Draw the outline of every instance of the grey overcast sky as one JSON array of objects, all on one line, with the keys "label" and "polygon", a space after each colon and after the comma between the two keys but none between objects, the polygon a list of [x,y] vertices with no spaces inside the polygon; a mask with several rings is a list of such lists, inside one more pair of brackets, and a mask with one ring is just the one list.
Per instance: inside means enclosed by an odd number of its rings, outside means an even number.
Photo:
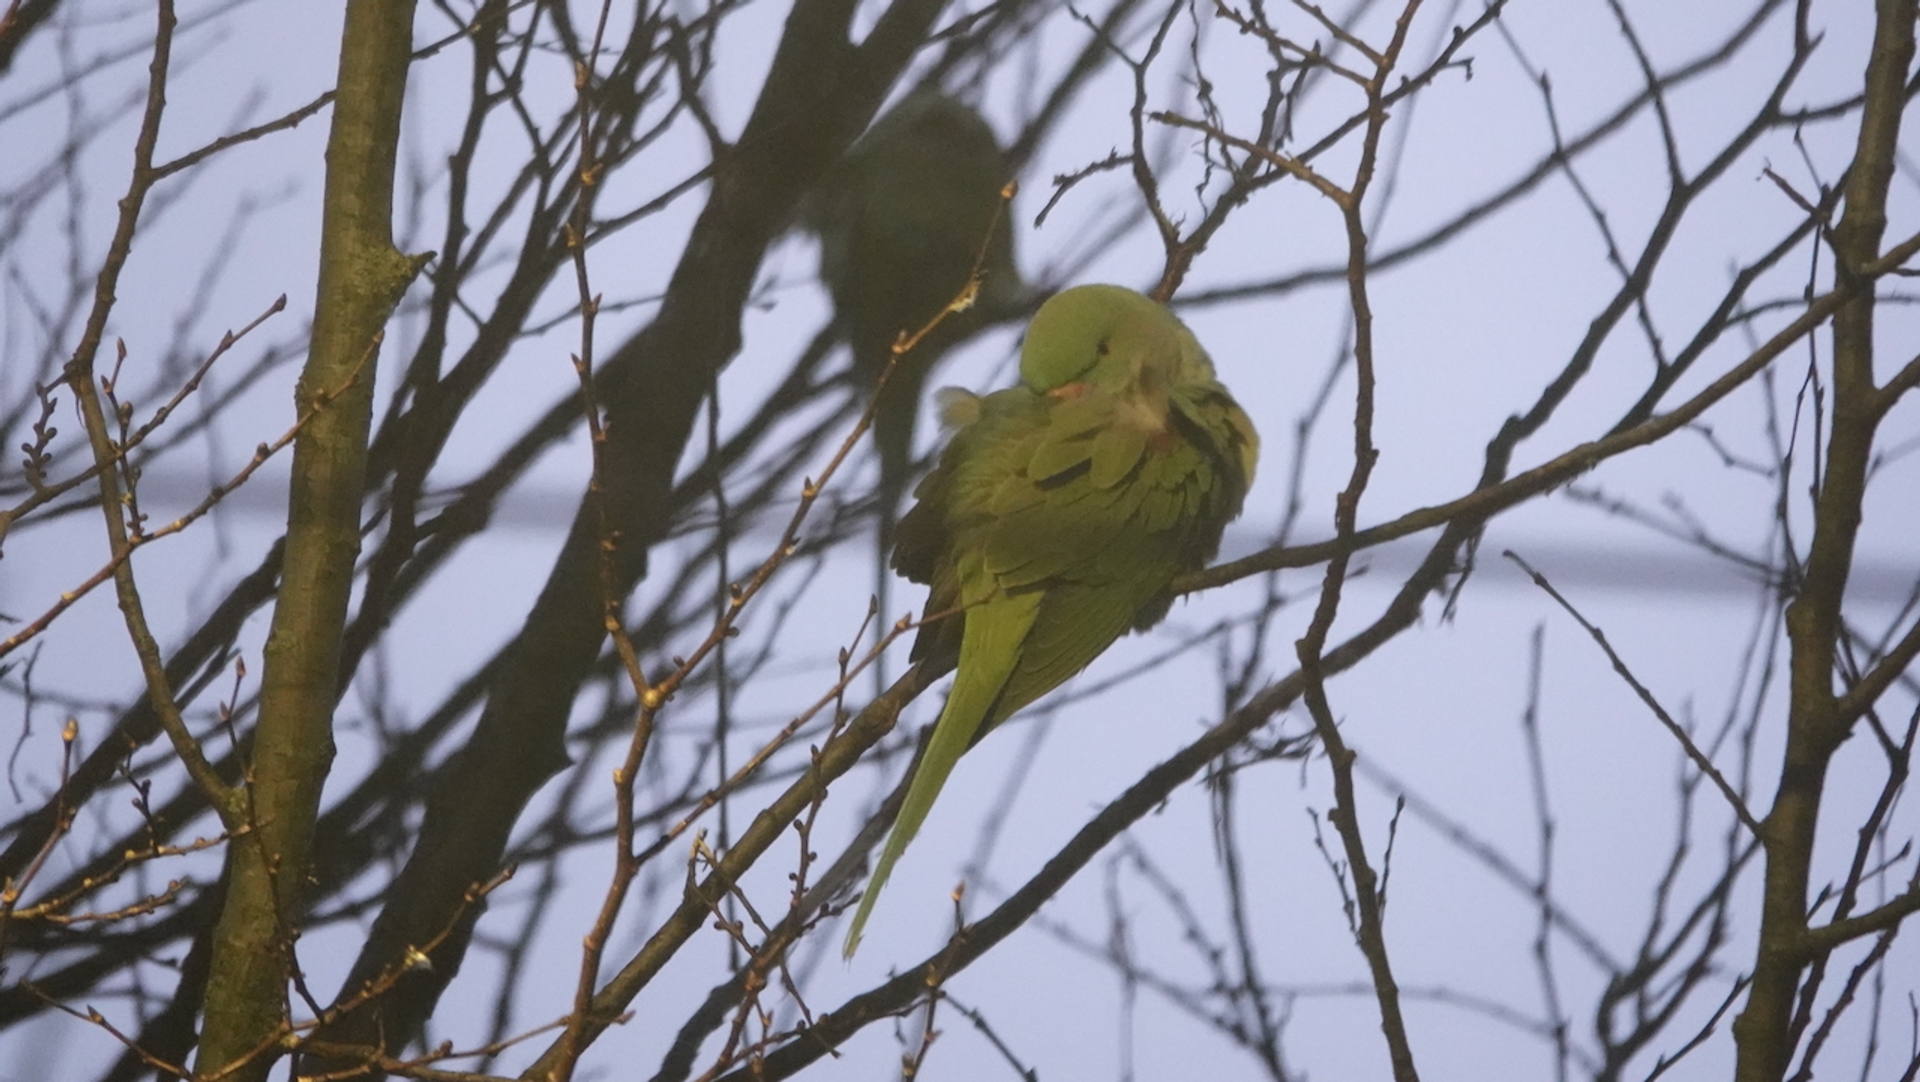
[{"label": "grey overcast sky", "polygon": [[[1594,1010],[1609,964],[1632,965],[1663,878],[1685,900],[1710,881],[1731,815],[1704,786],[1691,803],[1693,857],[1673,867],[1684,756],[1589,635],[1501,554],[1512,549],[1566,594],[1670,714],[1704,735],[1757,718],[1750,745],[1729,736],[1713,753],[1764,808],[1779,755],[1783,691],[1757,674],[1786,655],[1768,614],[1780,492],[1804,546],[1807,476],[1769,477],[1772,422],[1805,460],[1817,436],[1803,377],[1826,360],[1824,339],[1718,405],[1698,428],[1620,458],[1495,520],[1458,595],[1429,597],[1422,623],[1329,687],[1334,709],[1363,764],[1362,813],[1376,858],[1392,838],[1388,934],[1423,1069],[1431,1079],[1552,1078],[1551,1004],[1567,1015],[1573,1074],[1595,1074]],[[1646,108],[1486,220],[1373,274],[1380,460],[1359,519],[1372,524],[1471,490],[1487,440],[1558,372],[1620,280],[1599,221],[1630,259],[1656,223],[1669,183],[1659,118]],[[1219,819],[1207,785],[1190,783],[1104,853],[1007,945],[953,981],[924,1079],[1015,1078],[1007,1054],[1047,1079],[1264,1078],[1262,1065],[1227,1036],[1205,947],[1229,939]],[[843,965],[832,927],[796,955],[809,1007],[824,1011],[936,948],[950,930],[956,881],[974,918],[1006,898],[1105,804],[1222,715],[1221,674],[1247,662],[1264,586],[1259,578],[1182,601],[1159,630],[1121,642],[1073,683],[973,749],[895,876],[859,956]],[[281,351],[244,386],[221,365],[179,417],[206,425],[153,467],[142,492],[156,524],[184,511],[291,424],[301,336],[311,312],[327,111],[158,188],[111,322],[142,410],[155,405],[218,340],[286,294],[289,309],[243,344],[232,373]],[[1298,482],[1293,541],[1324,538],[1351,462],[1350,310],[1343,282],[1271,286],[1346,260],[1337,213],[1303,183],[1262,190],[1194,264],[1180,308],[1265,437],[1259,480],[1223,556],[1271,545]],[[1641,69],[1608,2],[1520,0],[1390,123],[1371,221],[1374,254],[1396,253],[1527,175],[1561,138],[1591,131],[1642,88]],[[143,5],[69,2],[0,83],[0,192],[22,192],[84,119],[102,123],[51,197],[0,204],[0,390],[9,406],[27,392],[34,357],[72,349],[57,320],[68,259],[97,260],[124,182],[151,21]],[[1387,1078],[1378,1020],[1319,833],[1332,800],[1324,762],[1239,757],[1231,800],[1252,945],[1297,1078]],[[393,733],[416,723],[519,627],[569,524],[590,466],[578,431],[507,492],[480,535],[401,613],[342,701],[330,801],[366,776]],[[1699,199],[1650,285],[1646,304],[1598,351],[1592,374],[1515,460],[1522,470],[1605,433],[1645,388],[1652,346],[1678,351],[1734,275],[1802,217],[1768,170],[1803,194],[1838,182],[1857,126],[1851,113],[1765,133]],[[161,158],[299,107],[331,85],[340,23],[335,4],[187,4]],[[1144,224],[1096,251],[1093,239],[1140,209],[1123,171],[1073,186],[1038,226],[1055,181],[1126,145],[1132,81],[1114,64],[1090,84],[1024,170],[1015,209],[1022,272],[1041,285],[1153,282],[1160,244]],[[605,844],[582,844],[552,864],[561,887],[536,915],[542,871],[501,888],[429,1037],[470,1047],[491,1033],[504,944],[541,920],[509,1001],[519,1030],[556,1018],[570,1005],[582,930],[602,898],[611,860]],[[783,575],[734,653],[771,659],[732,695],[735,763],[825,688],[866,607],[874,554],[857,539]],[[83,599],[37,647],[30,709],[19,668],[0,674],[0,714],[22,810],[57,785],[59,721],[76,715],[89,746],[140,689],[118,613],[104,588]],[[1719,47],[1757,8],[1771,11],[1733,54],[1664,98],[1681,170],[1698,172],[1759,106],[1789,54],[1791,6],[1623,1],[1650,64],[1668,72]],[[178,643],[282,532],[286,472],[282,459],[197,528],[139,554],[141,582],[162,643]],[[444,503],[574,384],[570,279],[544,293],[525,335],[458,424],[428,487]],[[1920,414],[1908,400],[1889,419],[1851,594],[1863,643],[1897,632],[1920,575]],[[770,252],[741,350],[721,378],[721,428],[734,432],[829,316],[810,240],[794,234]],[[447,163],[468,93],[468,54],[454,46],[418,62],[407,105],[401,245],[412,251],[440,243]],[[1265,93],[1266,55],[1207,4],[1195,4],[1148,80],[1152,108],[1193,116],[1196,54],[1233,131],[1252,131]],[[582,1078],[647,1078],[727,955],[718,935],[698,939],[595,1047]],[[6,538],[0,614],[30,620],[104,561],[97,510],[82,506]],[[645,325],[704,196],[697,194],[592,249],[595,279],[627,303],[600,320],[603,346]],[[1008,140],[1088,31],[1064,4],[964,93]],[[765,2],[728,14],[704,96],[721,133],[739,133],[788,7]],[[52,1014],[0,1033],[0,1080],[92,1077],[118,1050],[83,1021]],[[1819,46],[1784,107],[1820,107],[1857,95],[1871,19],[1863,4],[1810,2]],[[1619,1076],[1641,1078],[1707,1023],[1751,958],[1759,876],[1738,878],[1727,952],[1674,1025]],[[1538,906],[1509,876],[1539,874],[1540,817],[1522,720],[1536,678],[1539,750],[1554,831],[1551,995],[1535,954]],[[1842,752],[1816,882],[1844,873],[1851,826],[1879,791],[1877,752],[1862,738]],[[1189,132],[1149,125],[1169,210],[1191,224],[1220,188]],[[700,167],[707,144],[684,122],[609,188],[606,206],[638,204]],[[1320,566],[1277,574],[1259,683],[1286,673],[1320,584]],[[1335,638],[1373,618],[1431,539],[1424,534],[1361,559]],[[338,987],[373,915],[368,907],[300,940],[309,982],[323,1001]],[[828,1078],[888,1078],[918,1034],[909,1019],[869,1028],[820,1071]],[[901,767],[899,756],[836,785],[815,844],[830,858]],[[526,820],[567,799],[610,822],[609,750],[578,743],[574,776],[550,784]],[[979,390],[1008,382],[1017,332],[1001,328],[949,358],[936,380]],[[1904,1057],[1920,959],[1908,935],[1887,956],[1882,1041]],[[657,746],[663,777],[695,760],[715,699],[705,688],[676,703]],[[1667,400],[1694,394],[1793,314],[1783,306],[1724,336]],[[1480,6],[1430,1],[1415,18],[1404,69],[1421,69]],[[609,954],[624,959],[680,889],[677,863],[633,901]],[[1296,151],[1356,108],[1351,87],[1325,79],[1298,106]],[[524,73],[528,99],[560,116],[574,94],[564,56],[535,49]],[[1886,304],[1878,330],[1885,375],[1914,356],[1920,323],[1907,305]],[[645,611],[704,538],[690,531],[663,544],[629,611]],[[735,575],[772,546],[796,490],[735,536]],[[1806,245],[1755,287],[1753,305],[1799,299],[1813,254]],[[390,328],[376,417],[421,332],[417,307]],[[1673,1078],[1724,1077],[1733,1056],[1725,1019]],[[507,184],[526,143],[502,128],[483,144],[481,184]],[[1828,1068],[1852,1078],[1867,1044],[1865,1007],[1845,1022]],[[1920,191],[1904,158],[1889,237],[1914,232]],[[60,868],[132,814],[119,805],[78,826]],[[743,887],[777,911],[790,859],[765,861]],[[1355,32],[1381,42],[1399,9],[1361,3]],[[464,302],[484,312],[505,265],[479,268]],[[155,871],[211,881],[218,863],[204,853]],[[441,7],[421,7],[416,42],[455,31]],[[1344,183],[1356,157],[1348,141],[1315,165]],[[257,683],[264,613],[238,644]],[[1302,40],[1320,32],[1301,10],[1267,4]],[[1258,734],[1263,747],[1310,724],[1293,712]],[[1905,803],[1889,827],[1889,858],[1915,831]],[[81,457],[63,401],[61,463]],[[1889,698],[1892,728],[1916,700],[1910,684]],[[865,458],[842,482],[850,499],[871,482]],[[913,727],[933,721],[938,691],[908,710]],[[86,1000],[134,1026],[123,996]],[[1295,438],[1325,385],[1324,414],[1305,441]],[[10,980],[57,964],[13,957]],[[488,1068],[518,1071],[540,1039]],[[378,892],[384,868],[333,904]],[[892,603],[917,607],[920,588],[900,585]],[[1171,648],[1232,623],[1169,661]]]}]

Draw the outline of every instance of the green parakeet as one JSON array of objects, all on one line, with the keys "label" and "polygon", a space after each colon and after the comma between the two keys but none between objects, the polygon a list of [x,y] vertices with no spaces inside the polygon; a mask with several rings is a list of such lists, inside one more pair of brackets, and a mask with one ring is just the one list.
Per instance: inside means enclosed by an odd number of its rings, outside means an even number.
[{"label": "green parakeet", "polygon": [[849,956],[894,864],[915,834],[961,754],[984,732],[1077,673],[1129,629],[1145,630],[1167,615],[1170,581],[1213,558],[1226,524],[1239,514],[1255,468],[1259,441],[1248,417],[1216,378],[1211,361],[1191,332],[1165,306],[1122,286],[1088,285],[1061,292],[1041,307],[1026,330],[1018,385],[980,398],[962,393],[945,401],[954,432],[935,469],[916,488],[917,503],[901,518],[892,565],[908,578],[931,587],[915,657],[957,651],[957,675],[847,935]]},{"label": "green parakeet", "polygon": [[896,339],[919,330],[958,295],[978,261],[983,271],[980,295],[971,309],[951,314],[896,367],[879,399],[873,427],[880,466],[879,508],[882,554],[890,547],[893,516],[910,480],[915,423],[926,375],[941,353],[1017,307],[1026,293],[1014,265],[1012,232],[1001,194],[1011,174],[990,126],[970,108],[932,89],[909,94],[862,135],[802,205],[802,220],[821,240],[820,275],[831,292],[839,324],[850,343],[857,385],[871,391],[886,368]]}]

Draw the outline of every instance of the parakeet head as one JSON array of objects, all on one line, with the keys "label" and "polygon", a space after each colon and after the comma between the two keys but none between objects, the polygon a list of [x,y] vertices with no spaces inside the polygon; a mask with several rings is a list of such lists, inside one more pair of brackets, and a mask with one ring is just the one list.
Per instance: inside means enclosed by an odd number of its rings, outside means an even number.
[{"label": "parakeet head", "polygon": [[[1183,424],[1193,437],[1214,445],[1215,453],[1238,467],[1240,488],[1251,483],[1259,444],[1251,422],[1218,381],[1211,360],[1189,329],[1167,307],[1129,288],[1111,285],[1085,285],[1062,291],[1044,304],[1030,322],[1022,349],[1021,376],[1026,386],[1053,397],[1076,396],[1090,390],[1113,396],[1141,428],[1162,429]],[[1224,419],[1216,426],[1208,421],[1215,413]]]},{"label": "parakeet head", "polygon": [[1191,332],[1165,306],[1133,290],[1115,285],[1086,285],[1065,290],[1044,303],[1029,324],[1022,350],[1021,371],[1023,382],[1038,391],[1049,391],[1073,383],[1084,383],[1114,392],[1132,388],[1156,388],[1215,379],[1212,363]]},{"label": "parakeet head", "polygon": [[1010,178],[1009,166],[991,127],[975,110],[932,87],[911,92],[877,120],[800,203],[798,222],[821,238],[821,275],[856,334],[868,324],[884,347],[902,330],[915,330],[954,296],[986,245],[979,305],[995,318],[1019,308],[1028,292],[1014,264],[1011,219],[1003,205],[1002,190]]}]

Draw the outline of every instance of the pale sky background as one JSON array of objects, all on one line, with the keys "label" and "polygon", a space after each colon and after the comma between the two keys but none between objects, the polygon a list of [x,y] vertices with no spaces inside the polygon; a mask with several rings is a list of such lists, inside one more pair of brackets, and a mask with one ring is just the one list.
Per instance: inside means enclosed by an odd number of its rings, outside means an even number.
[{"label": "pale sky background", "polygon": [[[1774,483],[1723,467],[1708,440],[1686,432],[1495,520],[1451,620],[1432,599],[1423,623],[1329,686],[1334,708],[1362,759],[1532,873],[1538,841],[1521,720],[1535,629],[1544,641],[1539,720],[1554,818],[1557,897],[1616,959],[1630,959],[1673,836],[1679,750],[1578,626],[1499,554],[1514,548],[1568,594],[1672,713],[1709,731],[1747,704],[1740,667],[1763,596],[1731,566],[1573,497],[1597,491],[1698,521],[1729,548],[1765,560]],[[1572,187],[1557,177],[1437,255],[1374,276],[1381,457],[1359,517],[1371,524],[1470,489],[1485,443],[1506,416],[1530,404],[1619,281]],[[1005,813],[1003,833],[967,889],[975,917],[1023,882],[1099,808],[1220,715],[1214,646],[1120,681],[1181,636],[1258,602],[1258,580],[1182,603],[1156,634],[1122,641],[1067,690],[1071,704],[995,734],[967,757],[888,889],[857,959],[819,963],[806,1002],[825,1011],[944,941],[957,882],[991,813]],[[1087,868],[1029,927],[951,983],[954,998],[988,1013],[999,1037],[1044,1079],[1258,1078],[1258,1065],[1149,988],[1124,1016],[1120,981],[1039,923],[1105,946],[1115,882],[1137,960],[1181,981],[1206,980],[1168,912],[1112,849]],[[311,312],[325,114],[219,158],[175,206],[158,190],[109,331],[128,343],[128,372],[169,387],[163,351],[177,335],[200,352],[286,294],[290,308],[244,349],[297,338]],[[1438,989],[1542,1018],[1530,901],[1409,811],[1392,849],[1388,935],[1424,1074],[1431,1079],[1550,1078],[1551,1045],[1535,1033],[1423,993]],[[1292,1068],[1315,1080],[1386,1077],[1376,1012],[1312,824],[1332,804],[1325,763],[1267,762],[1239,774],[1237,810],[1264,974],[1292,1003],[1284,1044]],[[378,688],[407,721],[516,629],[552,561],[588,469],[577,437],[515,487],[487,532],[406,610],[341,707],[335,794],[369,765],[365,701]],[[1541,95],[1500,33],[1487,32],[1466,51],[1473,59],[1396,112],[1389,152],[1401,155],[1375,248],[1388,251],[1510,181],[1550,145]],[[162,158],[309,101],[332,83],[339,26],[334,5],[239,4],[185,9]],[[1295,451],[1293,430],[1346,336],[1343,285],[1182,310],[1266,438],[1260,478],[1222,557],[1260,548],[1277,526]],[[1806,161],[1785,130],[1763,137],[1706,196],[1653,283],[1651,310],[1672,350],[1721,294],[1734,265],[1773,244],[1800,214],[1761,172],[1769,166],[1803,191],[1837,181],[1856,128],[1851,119],[1805,128]],[[0,147],[3,190],[61,139],[71,107],[106,111],[144,85],[141,8],[77,3],[0,80]],[[1022,270],[1049,283],[1131,188],[1118,174],[1083,185],[1036,231],[1050,181],[1123,144],[1129,87],[1117,68],[1098,80],[1025,172],[1016,210]],[[43,700],[18,759],[23,791],[42,793],[56,775],[61,712],[89,718],[84,742],[105,731],[100,708],[139,694],[119,617],[105,589],[82,601],[43,642],[34,677]],[[279,533],[284,458],[207,524],[141,553],[137,569],[162,643],[177,642]],[[1562,131],[1580,132],[1640,86],[1638,69],[1603,2],[1519,0],[1505,28],[1534,69],[1549,72]],[[850,545],[811,579],[794,567],[779,589],[804,607],[779,664],[735,701],[744,736],[779,724],[824,687],[866,604],[872,554]],[[1184,296],[1343,261],[1337,215],[1301,184],[1260,193],[1193,268]],[[57,266],[68,212],[96,259],[127,175],[127,138],[110,134],[78,162],[85,201],[46,203],[0,266],[0,346],[10,358],[45,348],[30,314],[40,267]],[[1919,413],[1910,400],[1892,415],[1882,445],[1908,452],[1884,464],[1862,533],[1854,618],[1877,636],[1915,583],[1920,526]],[[743,349],[723,376],[723,416],[737,421],[827,315],[810,241],[795,235],[771,251]],[[517,347],[455,435],[444,464],[473,467],[571,385],[572,323]],[[718,936],[691,945],[589,1054],[583,1078],[644,1078],[717,972]],[[1683,166],[1692,171],[1753,110],[1785,55],[1790,11],[1780,11],[1738,62],[1670,96]],[[156,522],[181,511],[292,421],[290,356],[187,456],[205,472],[155,472],[147,496]],[[0,613],[29,618],[101,564],[104,543],[96,512],[14,532],[0,566]],[[1577,167],[1627,252],[1637,252],[1666,189],[1657,128],[1646,114]],[[1601,434],[1637,396],[1649,366],[1639,332],[1623,326],[1557,419],[1521,448],[1516,471]],[[1207,793],[1191,783],[1129,836],[1184,888],[1214,935],[1225,934]],[[420,63],[410,91],[403,170],[436,184],[467,89],[467,56],[456,47]],[[0,1035],[0,1080],[87,1076],[115,1048],[79,1021],[53,1016]],[[735,134],[753,100],[786,5],[758,5],[730,21],[708,91],[716,121]],[[699,195],[594,250],[595,278],[623,296],[647,295],[670,271]],[[1788,106],[1823,104],[1857,93],[1870,25],[1862,4],[1815,3],[1811,24],[1825,38]],[[1324,537],[1350,464],[1352,379],[1343,377],[1308,453],[1301,539]],[[1746,13],[1724,4],[1627,4],[1657,66],[1695,55]],[[1856,738],[1836,765],[1817,882],[1843,871],[1856,816],[1879,791],[1878,751]],[[559,1015],[570,995],[584,918],[554,917],[517,998],[526,1025]],[[1263,70],[1255,47],[1206,14],[1207,62],[1231,121],[1251,125]],[[486,1034],[495,958],[476,949],[436,1017],[432,1037],[469,1045]],[[996,1051],[965,1019],[945,1008],[926,1080],[1012,1077]],[[1373,617],[1418,550],[1399,545],[1364,556],[1334,638]],[[1321,568],[1283,573],[1268,668],[1278,678],[1311,611]],[[949,360],[936,381],[983,389],[1008,380],[1015,332],[1001,329]],[[1563,936],[1552,945],[1577,1047],[1586,1047],[1600,975]],[[1146,286],[1159,271],[1158,243],[1142,229],[1072,279]],[[1717,406],[1707,421],[1736,454],[1766,458],[1758,383]],[[901,1048],[876,1024],[816,1077],[887,1078]],[[611,855],[591,846],[566,857],[564,910],[589,915],[603,892]],[[351,928],[301,940],[311,983],[331,995],[359,943]],[[1892,948],[1886,1042],[1901,1051],[1919,955],[1909,935]],[[829,858],[863,804],[893,780],[868,770],[841,782],[823,820]],[[1775,684],[1755,750],[1756,806],[1764,810],[1777,762],[1783,686]],[[1005,140],[1028,105],[1014,64],[989,82],[983,108]],[[1411,36],[1409,69],[1479,8],[1429,3]],[[1912,312],[1882,306],[1882,373],[1907,362],[1920,338]],[[1191,221],[1200,166],[1180,133],[1162,192]],[[1330,83],[1305,104],[1296,127],[1309,142],[1357,99]],[[1658,1048],[1671,1051],[1703,1024],[1737,974],[1718,973]],[[1360,798],[1376,865],[1393,815],[1393,782],[1372,782]],[[1710,872],[1727,813],[1709,791],[1697,801],[1696,858]],[[535,95],[563,108],[573,92],[564,59],[548,53],[528,71]],[[1757,912],[1757,866],[1744,877],[1729,964],[1746,965]],[[60,67],[126,46],[131,56],[63,99]],[[1723,1077],[1732,1055],[1724,1024],[1676,1077]],[[1737,333],[1718,344],[1667,403],[1725,370],[1750,344]],[[512,935],[531,881],[499,892],[480,934]],[[1804,250],[1770,276],[1755,298],[1794,298],[1808,272]],[[1896,178],[1889,241],[1916,228],[1912,170]],[[680,179],[641,169],[613,187],[609,202],[638,201]],[[1084,31],[1064,15],[1047,22],[1041,63],[1058,63]],[[746,887],[775,905],[791,860],[775,852]],[[1837,1036],[1830,1071],[1856,1064],[1866,1015],[1857,1011]],[[1788,411],[1808,360],[1803,347],[1776,366],[1775,397]],[[1172,61],[1154,79],[1155,107],[1192,112]],[[734,567],[759,561],[781,522],[748,524]],[[609,348],[652,314],[645,305],[605,317],[598,339]],[[652,927],[639,900],[613,939],[618,960]],[[390,334],[382,394],[414,339],[404,320]],[[670,724],[704,725],[710,698],[679,703]],[[446,35],[445,16],[423,5],[416,40]],[[519,147],[503,136],[489,145],[504,183]],[[1343,148],[1317,166],[1344,182],[1353,154]],[[263,612],[243,644],[256,681]],[[562,280],[540,310],[558,316],[573,295]],[[232,209],[259,206],[238,235],[224,233]],[[18,685],[8,676],[5,732],[15,733]],[[930,723],[940,699],[928,694],[905,720]],[[223,274],[203,290],[199,269],[224,254]],[[1914,702],[1906,690],[1889,700],[1889,726]],[[403,246],[438,243],[431,218]],[[1910,839],[1915,817],[1903,808],[1891,833]],[[10,401],[23,378],[10,364],[0,382]],[[917,607],[921,591],[903,584],[892,603]],[[1301,713],[1262,733],[1302,731]],[[1379,41],[1386,14],[1362,24]]]}]

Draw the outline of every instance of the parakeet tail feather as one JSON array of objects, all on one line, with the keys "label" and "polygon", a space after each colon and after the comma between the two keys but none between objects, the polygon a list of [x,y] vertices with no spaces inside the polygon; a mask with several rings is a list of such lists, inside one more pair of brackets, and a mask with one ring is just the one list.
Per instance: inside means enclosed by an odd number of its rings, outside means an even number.
[{"label": "parakeet tail feather", "polygon": [[857,950],[864,926],[893,867],[922,824],[949,775],[997,703],[1040,608],[1044,596],[1038,592],[994,599],[967,612],[957,678],[866,888],[848,932],[844,952],[848,958]]}]

